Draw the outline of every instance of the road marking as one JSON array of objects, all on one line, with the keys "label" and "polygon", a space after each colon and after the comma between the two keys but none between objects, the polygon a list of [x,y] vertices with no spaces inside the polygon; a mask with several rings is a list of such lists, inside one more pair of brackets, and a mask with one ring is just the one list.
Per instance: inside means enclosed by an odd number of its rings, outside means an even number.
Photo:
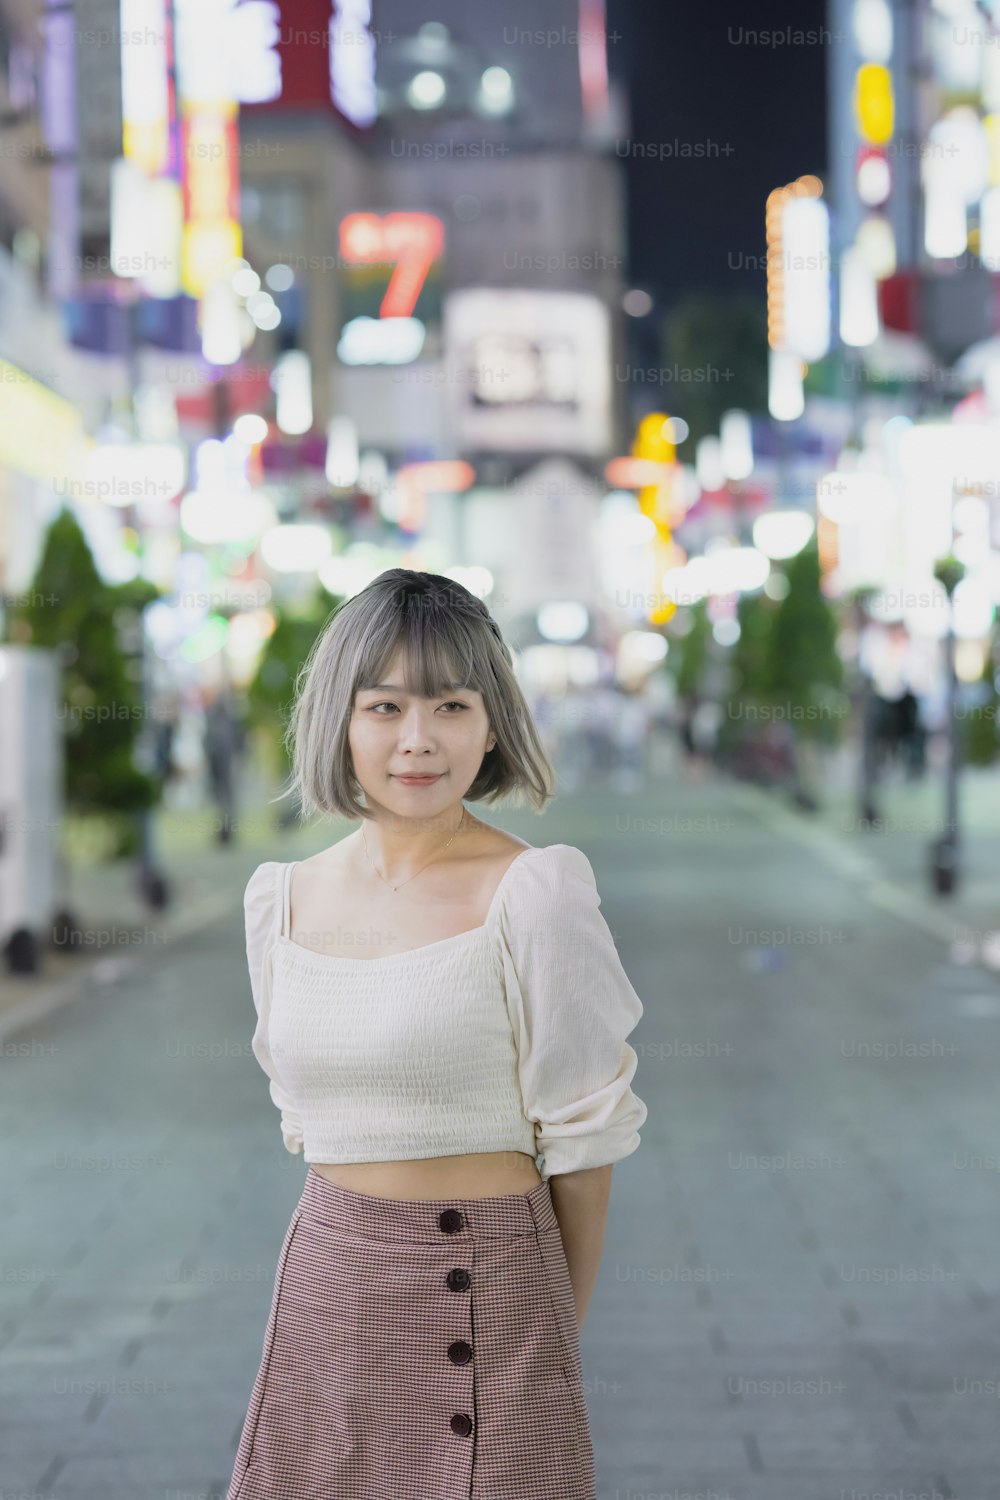
[{"label": "road marking", "polygon": [[995,995],[985,994],[970,994],[961,998],[956,1007],[958,1013],[972,1017],[994,1017],[1000,1015],[1000,1001]]},{"label": "road marking", "polygon": [[868,900],[924,933],[931,933],[944,942],[952,943],[968,933],[968,926],[914,895],[886,877],[869,855],[845,846],[840,836],[825,827],[804,822],[801,816],[775,804],[766,793],[750,786],[742,785],[733,789],[749,811],[759,816],[761,822],[815,853],[830,866],[861,885],[862,893]]}]

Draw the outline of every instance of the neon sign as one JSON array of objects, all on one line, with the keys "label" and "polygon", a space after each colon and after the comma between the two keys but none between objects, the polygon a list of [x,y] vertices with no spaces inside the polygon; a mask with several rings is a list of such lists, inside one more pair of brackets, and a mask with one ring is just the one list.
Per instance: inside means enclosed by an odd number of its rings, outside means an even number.
[{"label": "neon sign", "polygon": [[332,103],[357,126],[367,126],[373,123],[377,115],[377,100],[375,84],[375,40],[371,30],[371,0],[336,0],[329,24],[330,94]]},{"label": "neon sign", "polygon": [[182,241],[181,283],[185,292],[200,299],[223,276],[230,261],[242,253],[242,237],[239,216],[239,172],[238,101],[228,89],[227,70],[218,71],[218,58],[225,56],[231,7],[228,0],[174,0],[177,29],[177,65],[182,121],[184,227]]},{"label": "neon sign", "polygon": [[[123,132],[123,154],[151,177],[171,170],[171,130],[175,105],[170,74],[168,20],[164,0],[122,0],[121,12],[122,26],[121,63]],[[135,41],[142,37],[141,46]]]},{"label": "neon sign", "polygon": [[225,51],[237,76],[233,91],[240,103],[253,109],[332,107],[356,128],[370,127],[377,117],[376,62],[376,35],[372,29],[372,0],[244,0],[232,10],[231,41]]},{"label": "neon sign", "polygon": [[406,318],[411,316],[433,263],[442,254],[444,245],[444,226],[441,220],[430,214],[419,212],[396,212],[383,217],[372,213],[352,213],[342,221],[340,229],[340,255],[347,264],[361,266],[390,265],[394,268],[379,309],[379,318]]}]

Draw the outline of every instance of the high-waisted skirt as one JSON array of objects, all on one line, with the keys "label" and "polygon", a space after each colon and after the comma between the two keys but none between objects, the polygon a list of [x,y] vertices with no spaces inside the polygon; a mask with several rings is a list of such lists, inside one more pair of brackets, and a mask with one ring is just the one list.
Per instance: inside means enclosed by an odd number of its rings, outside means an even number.
[{"label": "high-waisted skirt", "polygon": [[595,1472],[572,1287],[548,1180],[524,1194],[418,1201],[379,1198],[338,1187],[310,1169],[281,1247],[259,1369],[253,1387],[226,1500],[596,1500]]}]

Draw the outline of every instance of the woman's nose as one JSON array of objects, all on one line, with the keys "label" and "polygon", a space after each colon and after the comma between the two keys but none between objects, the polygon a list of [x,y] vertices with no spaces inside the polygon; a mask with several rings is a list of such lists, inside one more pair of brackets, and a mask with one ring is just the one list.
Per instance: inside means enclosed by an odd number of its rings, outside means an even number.
[{"label": "woman's nose", "polygon": [[431,743],[433,739],[431,713],[417,708],[411,708],[401,719],[399,734],[400,742],[409,746],[418,746]]}]

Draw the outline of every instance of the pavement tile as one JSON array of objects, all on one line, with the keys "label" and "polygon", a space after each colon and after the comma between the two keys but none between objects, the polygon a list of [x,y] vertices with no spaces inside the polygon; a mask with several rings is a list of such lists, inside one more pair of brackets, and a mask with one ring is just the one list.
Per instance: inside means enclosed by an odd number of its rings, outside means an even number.
[{"label": "pavement tile", "polygon": [[[990,1312],[1000,1275],[994,1083],[1000,1058],[1000,984],[985,967],[954,963],[934,922],[920,925],[917,880],[889,868],[902,852],[882,838],[878,880],[901,880],[908,905],[874,900],[867,876],[851,874],[855,840],[824,826],[837,848],[791,835],[756,794],[724,782],[686,780],[682,769],[636,802],[593,790],[550,807],[543,825],[528,812],[486,815],[532,843],[576,843],[592,858],[605,916],[646,1011],[632,1039],[640,1059],[636,1087],[650,1110],[639,1152],[616,1167],[601,1269],[581,1341],[601,1500],[865,1500],[876,1493],[899,1500],[1000,1500],[995,1447],[997,1396],[984,1393],[998,1372]],[[31,1050],[6,1053],[0,1139],[10,1202],[0,1279],[0,1384],[6,1487],[43,1487],[44,1500],[206,1497],[227,1480],[260,1352],[280,1244],[305,1177],[304,1163],[284,1152],[261,1073],[248,1048],[253,1023],[239,909],[244,880],[260,858],[299,857],[278,839],[213,862],[211,876],[230,905],[213,921],[127,971],[87,980],[76,1000],[8,1038]],[[621,827],[625,803],[647,815],[654,829]],[[789,939],[808,930],[843,935],[807,945]],[[923,1045],[923,1052],[889,1052],[898,1041]]]}]

